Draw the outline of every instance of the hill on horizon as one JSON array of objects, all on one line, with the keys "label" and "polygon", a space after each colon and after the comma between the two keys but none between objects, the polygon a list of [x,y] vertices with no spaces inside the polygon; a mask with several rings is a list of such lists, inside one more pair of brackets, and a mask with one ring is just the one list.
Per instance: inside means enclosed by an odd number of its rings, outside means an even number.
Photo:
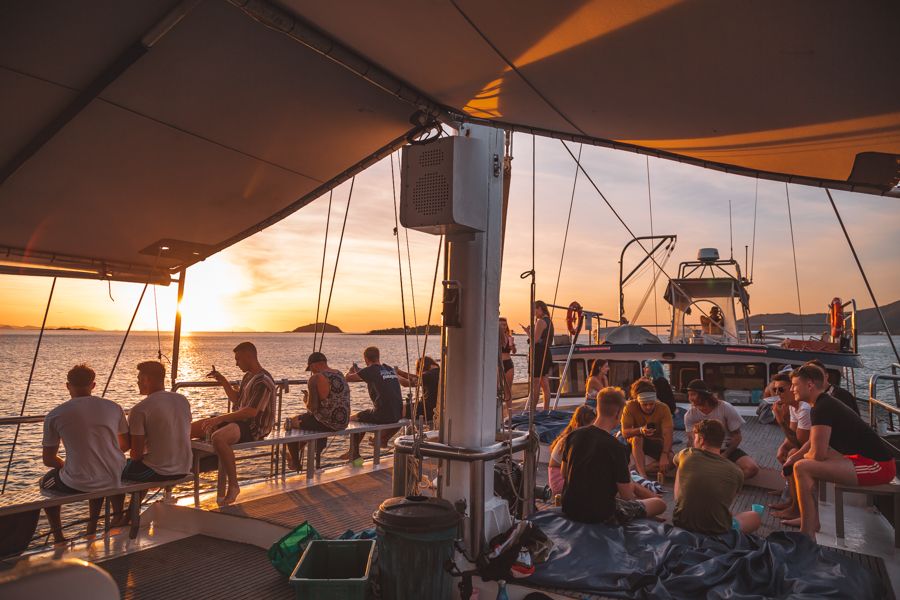
[{"label": "hill on horizon", "polygon": [[[768,329],[783,329],[792,333],[798,331],[799,315],[792,313],[770,313],[750,316],[750,322],[751,328],[756,329],[762,324]],[[859,333],[872,333],[884,331],[884,326],[874,308],[857,310],[857,329]],[[892,334],[900,334],[900,300],[881,306],[883,315]],[[804,332],[816,334],[827,329],[825,312],[810,314],[803,314]],[[738,322],[743,326],[743,318]]]},{"label": "hill on horizon", "polygon": [[343,333],[341,329],[333,324],[325,323],[310,323],[293,329],[292,332],[297,333],[313,333],[317,331],[321,332],[323,331],[327,333]]}]

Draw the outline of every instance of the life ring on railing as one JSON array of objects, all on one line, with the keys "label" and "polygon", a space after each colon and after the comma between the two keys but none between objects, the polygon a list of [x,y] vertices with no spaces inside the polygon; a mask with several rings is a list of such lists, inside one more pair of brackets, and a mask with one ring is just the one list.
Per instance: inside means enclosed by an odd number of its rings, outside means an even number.
[{"label": "life ring on railing", "polygon": [[583,325],[583,308],[577,301],[573,301],[568,307],[566,317],[566,323],[568,331],[572,336],[578,335]]},{"label": "life ring on railing", "polygon": [[830,315],[831,335],[833,340],[839,339],[843,336],[845,320],[843,313],[843,304],[840,298],[836,297],[832,301],[830,307]]}]

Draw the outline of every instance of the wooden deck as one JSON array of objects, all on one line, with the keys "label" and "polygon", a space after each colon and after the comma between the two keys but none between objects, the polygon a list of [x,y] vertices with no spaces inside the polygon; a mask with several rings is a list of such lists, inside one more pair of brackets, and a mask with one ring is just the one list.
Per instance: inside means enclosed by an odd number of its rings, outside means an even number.
[{"label": "wooden deck", "polygon": [[265,550],[253,546],[200,535],[196,535],[146,550],[112,559],[97,564],[111,575],[119,587],[123,600],[173,600],[187,598],[226,598],[238,600],[262,598],[290,600],[295,595],[287,580],[269,562]]},{"label": "wooden deck", "polygon": [[356,531],[372,527],[372,516],[383,501],[392,496],[392,468],[361,474],[353,477],[215,509],[215,512],[261,520],[289,528],[295,527],[307,520],[325,538],[336,538],[349,529]]}]

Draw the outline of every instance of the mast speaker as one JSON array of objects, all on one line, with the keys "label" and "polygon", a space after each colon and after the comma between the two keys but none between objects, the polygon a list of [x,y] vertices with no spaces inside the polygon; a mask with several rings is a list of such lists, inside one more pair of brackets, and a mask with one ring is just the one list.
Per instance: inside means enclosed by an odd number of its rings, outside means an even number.
[{"label": "mast speaker", "polygon": [[434,234],[458,234],[484,231],[486,226],[489,165],[486,148],[480,140],[456,136],[441,138],[426,144],[417,144],[404,147],[402,152],[400,222],[407,228]]}]

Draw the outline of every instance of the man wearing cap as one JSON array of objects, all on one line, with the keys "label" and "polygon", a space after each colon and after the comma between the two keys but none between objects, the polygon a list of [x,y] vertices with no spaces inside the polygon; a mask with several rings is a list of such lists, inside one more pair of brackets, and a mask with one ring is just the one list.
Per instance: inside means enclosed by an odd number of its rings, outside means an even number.
[{"label": "man wearing cap", "polygon": [[[720,454],[732,461],[742,470],[745,481],[755,476],[759,471],[759,467],[753,458],[739,448],[742,437],[740,429],[744,421],[733,406],[716,398],[705,382],[699,379],[695,379],[688,384],[688,398],[691,405],[686,414],[684,420],[686,431],[692,431],[695,424],[704,419],[713,419],[718,421],[724,426],[726,431],[725,444]],[[687,437],[688,446],[692,443],[691,436]]]},{"label": "man wearing cap", "polygon": [[[347,428],[350,415],[350,393],[347,381],[342,373],[328,365],[326,356],[320,352],[314,352],[309,355],[306,370],[312,373],[308,381],[308,390],[304,400],[308,411],[291,419],[291,429],[311,431],[338,431]],[[290,469],[299,470],[300,466],[299,453],[305,442],[295,442],[287,444],[288,462]],[[325,440],[316,441],[316,466],[318,467]]]},{"label": "man wearing cap", "polygon": [[649,379],[639,379],[631,387],[631,400],[625,405],[621,420],[622,434],[631,446],[636,469],[640,475],[647,478],[647,460],[657,462],[659,471],[664,474],[672,463],[673,421],[671,412],[665,404],[658,400],[655,387]]}]

